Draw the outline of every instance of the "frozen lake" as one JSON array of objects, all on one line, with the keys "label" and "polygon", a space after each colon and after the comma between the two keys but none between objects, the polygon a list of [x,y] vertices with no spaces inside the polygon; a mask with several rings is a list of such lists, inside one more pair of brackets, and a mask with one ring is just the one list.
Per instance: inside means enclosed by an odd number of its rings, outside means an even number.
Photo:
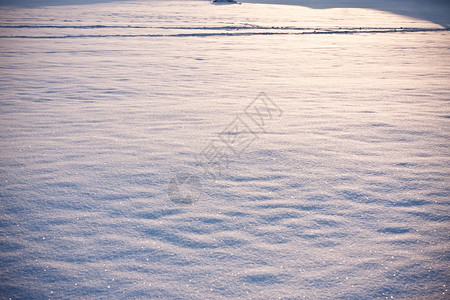
[{"label": "frozen lake", "polygon": [[[449,267],[450,32],[431,18],[413,18],[411,14],[363,7],[313,8],[297,5],[274,5],[254,2],[240,5],[210,5],[208,1],[134,1],[41,6],[34,2],[19,1],[20,7],[0,6],[0,150],[0,299],[228,299],[448,299]],[[205,174],[205,166],[215,174]]]}]

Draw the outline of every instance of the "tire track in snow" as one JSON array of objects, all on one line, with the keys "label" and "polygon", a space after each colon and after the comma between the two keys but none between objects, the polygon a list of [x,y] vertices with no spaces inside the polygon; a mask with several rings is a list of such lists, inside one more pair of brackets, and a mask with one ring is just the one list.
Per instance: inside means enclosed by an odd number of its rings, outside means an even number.
[{"label": "tire track in snow", "polygon": [[[288,32],[284,31],[232,32],[210,32],[188,33],[160,34],[103,34],[69,35],[50,35],[46,36],[20,35],[6,35],[0,36],[0,38],[36,39],[53,39],[76,38],[98,38],[121,37],[125,38],[144,37],[196,37],[219,36],[241,36],[264,35],[312,35],[335,34],[359,34],[370,33],[374,34],[389,33],[407,33],[430,32],[439,32],[450,31],[450,28],[363,28],[340,28],[336,29],[324,28],[309,29],[303,28],[296,28],[286,27],[274,28],[270,27],[271,30],[292,30]],[[231,27],[222,27],[198,28],[186,27],[185,29],[204,29],[230,30]],[[270,28],[246,28],[242,27],[242,30],[249,30],[253,29],[266,30]],[[48,27],[14,27],[17,28],[50,28]],[[119,27],[122,28],[146,28],[144,27]],[[50,27],[53,28],[75,28],[73,27]],[[111,27],[90,27],[93,28],[113,28]],[[87,27],[76,27],[79,28],[89,28]],[[181,29],[179,28],[170,28],[173,29]]]}]

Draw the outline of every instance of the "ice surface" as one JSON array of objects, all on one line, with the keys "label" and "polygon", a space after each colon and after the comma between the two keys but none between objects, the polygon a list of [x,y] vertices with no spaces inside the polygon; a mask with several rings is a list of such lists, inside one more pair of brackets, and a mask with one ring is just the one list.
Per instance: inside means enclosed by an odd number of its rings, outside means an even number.
[{"label": "ice surface", "polygon": [[[338,7],[320,10],[305,6],[244,3],[240,5],[214,6],[207,1],[115,1],[85,5],[44,5],[0,7],[0,114],[1,118],[0,219],[0,299],[222,299],[382,299],[448,299],[449,271],[449,104],[450,48],[449,32],[439,23],[369,7]],[[284,112],[272,118],[263,131],[251,125],[259,137],[239,155],[229,155],[229,161],[215,181],[205,176],[197,158],[212,140],[217,139],[262,91]],[[185,173],[200,179],[201,192],[190,206],[170,199],[170,181],[190,182]],[[231,140],[233,132],[225,132]]]}]

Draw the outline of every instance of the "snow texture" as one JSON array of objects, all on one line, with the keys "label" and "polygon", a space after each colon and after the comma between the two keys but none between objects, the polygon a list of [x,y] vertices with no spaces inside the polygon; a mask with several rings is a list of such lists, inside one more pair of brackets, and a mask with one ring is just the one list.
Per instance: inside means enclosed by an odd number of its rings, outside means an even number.
[{"label": "snow texture", "polygon": [[[442,12],[449,8],[443,2],[430,7],[426,15],[413,9],[415,1],[388,2],[384,1],[341,1],[334,7],[332,1],[287,1],[243,1],[242,5],[212,5],[207,1],[135,1],[128,1],[22,1],[2,1],[0,8],[0,120],[1,124],[0,193],[0,299],[386,299],[448,299],[449,253],[450,35]],[[220,144],[221,161],[208,161],[212,143]],[[262,99],[272,107],[266,111],[251,104]],[[214,177],[204,173],[204,163],[221,173]],[[239,140],[241,148],[222,146]]]}]

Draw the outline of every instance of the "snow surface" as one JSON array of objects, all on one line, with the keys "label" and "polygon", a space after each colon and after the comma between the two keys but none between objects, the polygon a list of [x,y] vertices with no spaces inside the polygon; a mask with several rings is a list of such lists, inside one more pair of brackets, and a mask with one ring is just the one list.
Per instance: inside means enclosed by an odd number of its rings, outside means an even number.
[{"label": "snow surface", "polygon": [[[246,299],[448,299],[449,273],[449,220],[450,38],[443,22],[430,22],[433,18],[414,19],[405,5],[405,14],[394,14],[394,10],[346,5],[334,8],[331,0],[322,10],[300,5],[274,5],[261,3],[215,6],[206,1],[134,1],[55,6],[51,1],[20,1],[0,8],[0,113],[1,119],[0,232],[0,299],[219,299],[223,298]],[[214,180],[202,173],[202,154],[210,143],[241,136],[230,123],[246,116],[245,109],[262,91],[283,112],[270,117],[262,130],[246,120],[257,136],[240,155],[227,152],[228,163],[220,165],[222,173]],[[193,193],[192,204],[182,204],[171,197],[171,182],[184,193]],[[193,175],[189,187],[183,174]]]}]

